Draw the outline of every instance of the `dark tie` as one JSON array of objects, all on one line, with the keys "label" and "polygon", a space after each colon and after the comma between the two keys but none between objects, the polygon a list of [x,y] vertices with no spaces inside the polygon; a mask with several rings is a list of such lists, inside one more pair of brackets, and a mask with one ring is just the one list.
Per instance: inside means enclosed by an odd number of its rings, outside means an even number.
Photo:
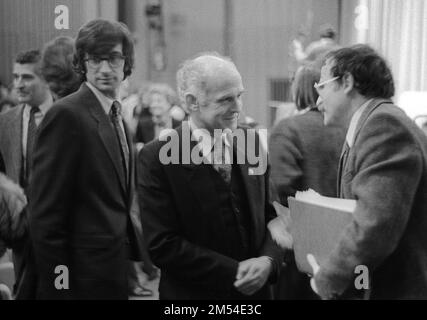
[{"label": "dark tie", "polygon": [[129,172],[129,150],[127,142],[124,131],[120,125],[121,120],[122,122],[121,113],[121,105],[118,101],[114,101],[110,113],[110,117],[117,135],[118,140],[119,140],[122,158],[124,169],[126,176],[126,183],[128,182]]},{"label": "dark tie", "polygon": [[230,184],[231,180],[231,176],[232,166],[230,160],[228,163],[226,160],[226,152],[230,155],[228,148],[225,144],[223,140],[224,139],[217,139],[214,146],[212,150],[214,157],[214,162],[213,166],[216,171],[220,174],[224,181],[228,184]]},{"label": "dark tie", "polygon": [[343,171],[345,167],[347,160],[350,148],[346,140],[345,143],[343,147],[341,155],[338,169],[337,186],[337,193],[339,196],[340,197],[342,196],[341,187],[341,182]]},{"label": "dark tie", "polygon": [[35,119],[35,114],[40,111],[39,107],[31,107],[30,112],[30,116],[28,125],[27,138],[26,157],[25,184],[28,184],[30,176],[31,167],[32,163],[33,155],[34,144],[37,130],[37,127]]}]

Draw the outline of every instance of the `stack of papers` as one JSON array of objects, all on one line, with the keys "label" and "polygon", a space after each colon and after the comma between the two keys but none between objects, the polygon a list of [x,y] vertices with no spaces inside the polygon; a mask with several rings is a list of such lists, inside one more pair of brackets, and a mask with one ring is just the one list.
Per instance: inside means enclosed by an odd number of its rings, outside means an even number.
[{"label": "stack of papers", "polygon": [[312,253],[320,265],[321,265],[339,242],[344,230],[352,220],[352,214],[356,207],[356,201],[354,200],[325,197],[310,189],[310,190],[296,193],[295,197],[289,197],[288,200],[291,218],[291,232],[293,240],[293,245],[296,263],[299,270],[306,273],[312,274],[312,269],[307,260],[307,254]]}]

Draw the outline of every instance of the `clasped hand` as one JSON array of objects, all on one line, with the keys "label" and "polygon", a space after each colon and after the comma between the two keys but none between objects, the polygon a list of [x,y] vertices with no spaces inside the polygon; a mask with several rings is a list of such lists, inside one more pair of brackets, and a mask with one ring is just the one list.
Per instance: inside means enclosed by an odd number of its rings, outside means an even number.
[{"label": "clasped hand", "polygon": [[243,294],[248,295],[252,295],[264,286],[271,272],[272,268],[272,262],[270,258],[265,256],[260,256],[262,257],[253,258],[246,260],[240,262],[239,265],[236,277],[236,281],[234,283],[236,290]]}]

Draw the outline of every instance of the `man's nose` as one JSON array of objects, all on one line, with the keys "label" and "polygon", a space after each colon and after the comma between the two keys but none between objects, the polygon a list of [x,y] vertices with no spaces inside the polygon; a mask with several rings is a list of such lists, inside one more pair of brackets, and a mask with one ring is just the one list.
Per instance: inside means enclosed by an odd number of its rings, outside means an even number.
[{"label": "man's nose", "polygon": [[318,108],[319,109],[323,103],[323,101],[320,95],[319,96],[316,102],[317,109]]},{"label": "man's nose", "polygon": [[112,69],[108,61],[106,60],[102,60],[100,65],[99,70],[101,72],[111,72],[112,70]]},{"label": "man's nose", "polygon": [[22,78],[16,78],[14,81],[14,87],[16,88],[20,88],[24,87],[24,80],[23,82]]},{"label": "man's nose", "polygon": [[241,112],[242,110],[243,105],[242,101],[243,100],[239,97],[235,99],[233,104],[232,105],[232,111],[235,112]]}]

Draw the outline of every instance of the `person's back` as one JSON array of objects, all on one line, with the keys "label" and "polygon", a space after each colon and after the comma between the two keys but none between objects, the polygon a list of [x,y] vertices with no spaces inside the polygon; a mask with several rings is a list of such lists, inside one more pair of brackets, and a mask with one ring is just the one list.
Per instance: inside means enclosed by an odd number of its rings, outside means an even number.
[{"label": "person's back", "polygon": [[317,109],[313,109],[301,114],[284,119],[275,126],[270,137],[269,147],[272,167],[272,171],[271,178],[275,184],[282,204],[287,204],[287,196],[294,196],[296,191],[303,191],[310,188],[318,192],[323,195],[333,197],[337,195],[336,184],[338,163],[344,140],[345,133],[343,129],[338,127],[332,128],[326,128],[323,124],[323,116]]},{"label": "person's back", "polygon": [[[297,71],[293,86],[294,99],[298,110],[298,114],[281,120],[273,129],[269,142],[269,146],[271,166],[271,179],[281,203],[287,207],[288,203],[287,197],[295,195],[296,191],[304,191],[310,188],[326,196],[334,197],[337,193],[337,170],[345,134],[342,127],[325,127],[323,123],[323,117],[315,105],[318,95],[313,86],[320,79],[320,72],[314,65],[300,66]],[[276,295],[280,299],[313,299],[315,296],[310,289],[307,275],[300,273],[296,268],[295,261],[291,258],[286,261],[287,266],[283,269]]]}]

